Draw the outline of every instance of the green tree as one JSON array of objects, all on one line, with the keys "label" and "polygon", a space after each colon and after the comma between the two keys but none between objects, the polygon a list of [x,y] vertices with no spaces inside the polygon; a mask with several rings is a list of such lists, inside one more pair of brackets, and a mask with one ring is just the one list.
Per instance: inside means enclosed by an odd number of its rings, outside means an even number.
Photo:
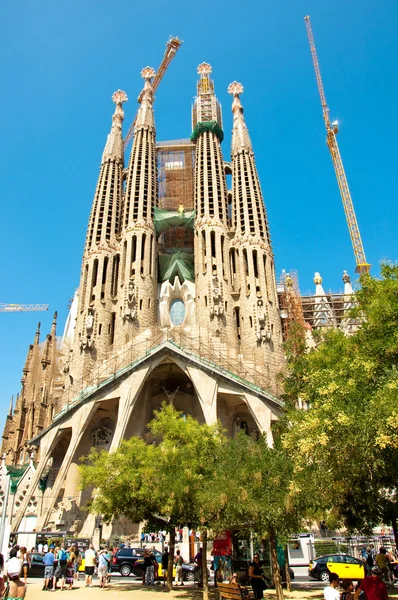
[{"label": "green tree", "polygon": [[148,427],[154,438],[155,444],[146,444],[142,439],[135,437],[123,442],[117,451],[113,453],[91,451],[81,468],[83,487],[95,485],[96,494],[89,508],[90,512],[102,514],[105,521],[110,521],[123,515],[133,522],[145,521],[150,525],[167,530],[170,536],[169,561],[167,588],[171,590],[175,539],[175,527],[189,523],[196,525],[201,521],[202,508],[198,505],[198,491],[211,473],[219,452],[226,440],[219,425],[211,426],[201,425],[190,416],[184,417],[172,407],[164,405],[155,415]]},{"label": "green tree", "polygon": [[286,542],[290,534],[300,528],[302,524],[303,498],[292,489],[293,464],[277,440],[274,448],[269,448],[265,437],[255,440],[242,433],[223,446],[219,461],[215,467],[213,476],[202,490],[203,499],[202,504],[206,506],[209,515],[213,515],[212,526],[213,530],[252,530],[262,539],[268,539],[270,545],[271,557],[275,586],[278,599],[283,598],[283,594],[277,556],[277,540],[281,543]]},{"label": "green tree", "polygon": [[[356,293],[358,305],[351,315],[361,320],[361,326],[355,334],[347,337],[339,330],[328,331],[319,341],[316,349],[307,353],[300,346],[301,352],[288,351],[288,372],[284,380],[285,398],[288,408],[283,443],[295,464],[294,485],[298,493],[308,492],[310,505],[308,509],[313,516],[326,514],[329,520],[336,523],[343,521],[351,529],[367,529],[382,521],[392,524],[398,545],[397,524],[398,509],[396,484],[398,473],[398,373],[396,368],[398,356],[398,265],[384,264],[381,269],[381,278],[377,279],[367,275],[361,278],[362,289]],[[309,410],[296,410],[297,398],[308,403]]]}]

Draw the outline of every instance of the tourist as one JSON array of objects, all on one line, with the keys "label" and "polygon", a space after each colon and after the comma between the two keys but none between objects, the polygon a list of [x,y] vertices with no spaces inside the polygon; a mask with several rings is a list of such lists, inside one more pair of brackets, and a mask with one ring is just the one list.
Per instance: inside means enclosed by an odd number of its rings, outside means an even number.
[{"label": "tourist", "polygon": [[92,575],[93,577],[96,561],[96,555],[93,544],[90,544],[89,548],[85,552],[85,566],[86,584],[85,582],[86,587],[92,587]]},{"label": "tourist", "polygon": [[340,594],[337,589],[339,586],[339,576],[335,573],[331,573],[329,577],[329,585],[324,588],[324,599],[327,600],[340,600]]},{"label": "tourist", "polygon": [[47,543],[48,542],[44,543],[43,548],[43,550],[42,550],[45,555],[48,552],[49,548],[49,547]]},{"label": "tourist", "polygon": [[168,566],[169,556],[169,552],[168,547],[165,547],[164,551],[162,555],[162,573],[164,584],[162,585],[165,585],[167,577]]},{"label": "tourist", "polygon": [[75,555],[74,568],[74,578],[77,582],[78,580],[78,576],[79,568],[82,562],[82,559],[80,551],[78,547],[79,546],[76,546],[74,551]]},{"label": "tourist", "polygon": [[8,589],[6,593],[7,600],[14,600],[18,598],[24,598],[26,593],[26,584],[22,582],[20,578],[21,568],[21,562],[18,558],[14,557],[8,561],[7,568],[7,573],[9,581],[8,584]]},{"label": "tourist", "polygon": [[376,564],[372,569],[371,576],[366,578],[362,580],[356,591],[354,596],[354,600],[357,600],[360,596],[363,591],[367,600],[388,600],[388,596],[386,584],[384,583],[382,570]]},{"label": "tourist", "polygon": [[21,547],[19,553],[19,557],[17,554],[17,558],[21,559],[22,564],[22,568],[24,579],[24,583],[27,584],[27,580],[28,570],[30,563],[28,552],[26,547]]},{"label": "tourist", "polygon": [[38,553],[41,553],[39,554],[43,553],[43,543],[41,542],[39,542],[37,548]]},{"label": "tourist", "polygon": [[202,560],[203,553],[203,549],[204,548],[200,547],[198,552],[194,558],[195,565],[195,570],[199,586],[200,585],[202,584],[202,570],[203,558]]},{"label": "tourist", "polygon": [[354,591],[354,585],[352,581],[350,580],[344,580],[342,583],[343,592],[341,596],[341,600],[352,600],[352,594]]},{"label": "tourist", "polygon": [[176,584],[178,584],[182,587],[184,585],[183,580],[183,570],[182,566],[184,562],[184,560],[182,556],[181,555],[180,550],[177,550],[174,562],[176,567]]},{"label": "tourist", "polygon": [[379,552],[376,556],[375,560],[376,564],[381,570],[383,574],[383,577],[388,580],[389,578],[390,571],[389,566],[389,561],[387,555],[387,551],[384,547],[380,547]]},{"label": "tourist", "polygon": [[69,586],[69,590],[73,589],[73,585],[75,574],[75,569],[76,555],[74,546],[73,546],[68,549],[68,555],[66,573],[66,578],[65,576],[66,584]]},{"label": "tourist", "polygon": [[45,566],[44,575],[44,580],[43,591],[50,589],[50,584],[53,580],[54,572],[54,562],[55,558],[54,553],[54,549],[52,548],[44,555],[43,561]]},{"label": "tourist", "polygon": [[62,542],[61,545],[56,555],[57,561],[57,566],[56,566],[53,578],[53,591],[57,590],[56,589],[56,584],[61,578],[61,591],[63,590],[65,583],[66,572],[68,559],[68,555]]},{"label": "tourist", "polygon": [[144,554],[144,571],[145,583],[148,585],[154,585],[155,569],[155,564],[156,560],[152,552],[147,549]]},{"label": "tourist", "polygon": [[238,585],[238,578],[237,573],[233,573],[231,576],[229,583],[234,585]]},{"label": "tourist", "polygon": [[98,558],[98,573],[100,584],[100,588],[106,588],[107,577],[109,568],[109,562],[106,548],[100,551]]},{"label": "tourist", "polygon": [[260,564],[260,558],[258,553],[254,553],[253,560],[249,565],[249,576],[251,579],[251,584],[253,589],[253,593],[256,600],[263,598],[263,590],[267,589],[267,585],[265,581],[264,574]]}]

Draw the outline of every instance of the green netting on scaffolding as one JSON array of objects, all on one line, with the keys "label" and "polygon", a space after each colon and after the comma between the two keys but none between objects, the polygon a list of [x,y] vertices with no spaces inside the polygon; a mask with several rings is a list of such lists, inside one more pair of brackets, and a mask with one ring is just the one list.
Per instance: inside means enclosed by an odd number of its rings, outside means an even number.
[{"label": "green netting on scaffolding", "polygon": [[168,280],[172,283],[177,275],[182,283],[186,280],[194,281],[194,258],[193,254],[182,252],[177,249],[171,249],[166,253],[159,253],[159,279],[161,283]]},{"label": "green netting on scaffolding", "polygon": [[196,126],[193,132],[190,137],[191,142],[195,142],[201,133],[205,131],[210,131],[214,133],[218,138],[221,143],[224,137],[223,131],[217,122],[218,121],[210,121],[208,122],[199,122]]},{"label": "green netting on scaffolding", "polygon": [[182,211],[174,211],[156,208],[155,206],[154,211],[154,223],[157,236],[158,236],[169,229],[175,226],[193,229],[196,214],[194,210],[188,211],[180,210]]}]

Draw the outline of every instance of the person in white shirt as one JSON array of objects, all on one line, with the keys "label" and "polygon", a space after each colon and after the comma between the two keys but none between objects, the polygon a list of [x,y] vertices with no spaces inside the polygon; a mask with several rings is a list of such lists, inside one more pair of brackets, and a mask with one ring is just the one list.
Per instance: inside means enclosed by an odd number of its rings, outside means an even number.
[{"label": "person in white shirt", "polygon": [[89,549],[85,550],[84,559],[85,557],[85,567],[86,583],[86,587],[91,587],[92,583],[92,576],[93,576],[96,563],[96,554],[94,550],[93,544],[90,544]]},{"label": "person in white shirt", "polygon": [[327,600],[340,600],[340,594],[337,589],[339,586],[339,578],[337,574],[335,573],[331,573],[329,578],[330,584],[330,585],[324,588],[324,599]]}]

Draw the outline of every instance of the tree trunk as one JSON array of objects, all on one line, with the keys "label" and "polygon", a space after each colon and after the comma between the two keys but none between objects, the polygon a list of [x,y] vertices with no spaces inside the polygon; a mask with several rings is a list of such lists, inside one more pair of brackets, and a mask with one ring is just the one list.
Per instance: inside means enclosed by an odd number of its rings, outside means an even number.
[{"label": "tree trunk", "polygon": [[174,560],[175,550],[175,527],[172,527],[169,532],[169,552],[168,563],[167,576],[166,589],[169,593],[172,589]]},{"label": "tree trunk", "polygon": [[397,522],[397,518],[396,514],[394,514],[391,519],[391,521],[393,532],[395,543],[396,548],[398,548],[398,535]]},{"label": "tree trunk", "polygon": [[286,545],[284,549],[285,564],[284,568],[285,568],[286,588],[288,592],[292,591],[291,579],[290,575],[289,564],[288,547]]},{"label": "tree trunk", "polygon": [[202,571],[203,593],[203,600],[209,600],[208,572],[207,569],[207,531],[205,528],[202,532]]},{"label": "tree trunk", "polygon": [[280,574],[278,560],[277,556],[276,539],[275,533],[272,528],[269,532],[269,539],[271,558],[272,572],[276,593],[276,600],[284,600],[283,591]]}]

